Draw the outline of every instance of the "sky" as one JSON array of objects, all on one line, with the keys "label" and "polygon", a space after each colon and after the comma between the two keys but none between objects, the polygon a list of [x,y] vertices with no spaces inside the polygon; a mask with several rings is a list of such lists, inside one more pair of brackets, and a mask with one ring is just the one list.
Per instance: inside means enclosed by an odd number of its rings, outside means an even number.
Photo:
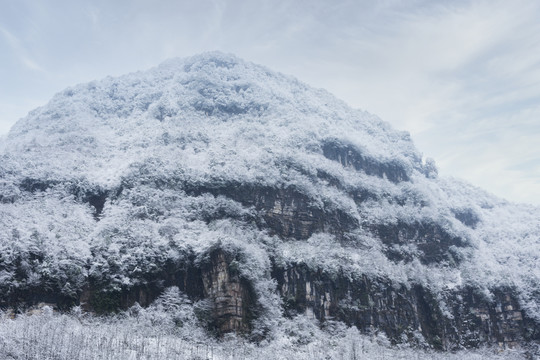
[{"label": "sky", "polygon": [[424,155],[435,159],[441,175],[464,179],[510,201],[540,204],[540,20],[540,2],[535,0],[453,0],[427,1],[381,0],[377,1],[351,0],[243,0],[114,0],[0,0],[0,136],[6,134],[11,126],[35,107],[43,105],[56,93],[71,85],[150,68],[171,57],[186,57],[206,51],[220,50],[293,76],[315,87],[324,88],[352,106],[377,115],[398,129],[409,131],[417,147]]}]

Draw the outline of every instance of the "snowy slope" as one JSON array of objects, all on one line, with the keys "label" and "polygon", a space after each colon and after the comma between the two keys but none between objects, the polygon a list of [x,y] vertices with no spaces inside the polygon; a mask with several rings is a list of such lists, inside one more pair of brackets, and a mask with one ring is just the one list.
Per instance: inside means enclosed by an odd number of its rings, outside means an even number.
[{"label": "snowy slope", "polygon": [[[372,115],[351,109],[325,91],[312,89],[294,79],[221,53],[210,53],[183,60],[177,59],[168,61],[149,71],[77,86],[56,95],[47,106],[35,110],[14,126],[9,135],[8,152],[36,165],[38,169],[23,169],[30,175],[41,175],[44,170],[59,179],[83,176],[96,181],[109,181],[114,183],[131,163],[155,157],[168,164],[182,159],[194,173],[216,172],[220,176],[230,176],[235,172],[237,177],[276,176],[274,166],[268,166],[269,157],[291,157],[311,153],[322,139],[333,137],[349,141],[377,159],[398,159],[411,168],[416,165],[419,156],[406,133],[397,132]],[[223,161],[228,162],[225,166],[211,165]],[[110,165],[115,171],[105,170]]]}]

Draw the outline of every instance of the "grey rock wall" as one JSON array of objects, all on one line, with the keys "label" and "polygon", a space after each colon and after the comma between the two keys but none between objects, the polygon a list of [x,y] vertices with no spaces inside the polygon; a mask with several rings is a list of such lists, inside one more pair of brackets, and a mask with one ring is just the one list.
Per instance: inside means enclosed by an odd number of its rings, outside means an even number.
[{"label": "grey rock wall", "polygon": [[443,350],[474,347],[484,344],[497,344],[504,348],[512,348],[525,341],[538,339],[538,325],[527,319],[509,289],[494,290],[492,299],[488,299],[471,288],[467,288],[437,296],[420,285],[398,286],[382,279],[370,279],[364,276],[352,281],[344,276],[330,276],[319,271],[312,270],[303,265],[293,265],[287,268],[274,268],[273,275],[278,283],[278,288],[284,300],[286,314],[290,316],[300,313],[305,313],[322,321],[331,320],[339,320],[355,326],[364,331],[383,331],[395,342],[421,342],[422,337],[432,347]]}]

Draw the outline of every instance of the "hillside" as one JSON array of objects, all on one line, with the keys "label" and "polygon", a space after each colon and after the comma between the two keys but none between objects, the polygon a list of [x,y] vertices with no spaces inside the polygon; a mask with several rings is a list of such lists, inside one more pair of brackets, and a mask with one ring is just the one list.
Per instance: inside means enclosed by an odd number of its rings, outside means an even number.
[{"label": "hillside", "polygon": [[325,91],[311,88],[295,79],[222,53],[208,53],[185,59],[172,59],[150,70],[70,87],[17,123],[0,146],[0,308],[26,308],[45,301],[64,311],[79,305],[85,310],[103,314],[127,309],[137,303],[146,308],[166,290],[177,287],[204,328],[218,336],[234,331],[254,341],[272,340],[292,318],[315,317],[322,325],[337,322],[356,326],[361,332],[380,331],[394,343],[409,343],[444,350],[492,344],[510,348],[540,341],[540,208],[529,205],[509,203],[459,180],[439,177],[433,161],[424,161],[406,132],[397,131],[372,114],[351,108]]}]

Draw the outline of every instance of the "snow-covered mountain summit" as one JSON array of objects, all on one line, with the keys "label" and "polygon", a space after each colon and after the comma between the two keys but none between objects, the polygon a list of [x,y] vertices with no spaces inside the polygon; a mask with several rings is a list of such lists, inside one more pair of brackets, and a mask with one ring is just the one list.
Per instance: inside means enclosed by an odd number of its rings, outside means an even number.
[{"label": "snow-covered mountain summit", "polygon": [[[395,131],[374,116],[352,109],[323,90],[313,89],[294,79],[222,53],[209,53],[186,59],[170,60],[151,70],[76,86],[59,93],[45,106],[35,110],[14,126],[9,135],[9,152],[23,154],[24,159],[46,169],[33,169],[35,176],[41,171],[53,172],[59,179],[77,176],[91,177],[96,181],[116,181],[129,164],[153,157],[165,162],[173,161],[180,154],[186,161],[197,163],[197,169],[206,173],[211,162],[227,162],[226,168],[218,166],[210,170],[215,173],[230,172],[253,176],[258,175],[265,177],[272,168],[267,162],[269,157],[316,153],[322,141],[335,138],[361,148],[364,155],[385,161],[399,161],[410,170],[417,165],[419,157],[407,134]],[[256,170],[252,169],[258,163],[264,163]]]},{"label": "snow-covered mountain summit", "polygon": [[540,213],[538,207],[510,204],[458,180],[439,178],[432,162],[423,163],[408,134],[394,130],[375,116],[351,108],[323,90],[313,89],[297,80],[225,54],[209,53],[186,59],[172,59],[150,70],[70,87],[17,123],[0,147],[0,275],[0,306],[17,306],[47,300],[63,308],[82,303],[88,310],[105,312],[128,307],[137,302],[146,306],[169,286],[177,286],[193,302],[210,300],[211,309],[206,326],[220,333],[232,331],[246,332],[258,339],[280,332],[280,322],[305,313],[323,322],[338,320],[362,329],[375,328],[385,332],[393,341],[425,342],[442,349],[499,341],[509,346],[538,339],[540,278],[537,262],[540,255]]}]

